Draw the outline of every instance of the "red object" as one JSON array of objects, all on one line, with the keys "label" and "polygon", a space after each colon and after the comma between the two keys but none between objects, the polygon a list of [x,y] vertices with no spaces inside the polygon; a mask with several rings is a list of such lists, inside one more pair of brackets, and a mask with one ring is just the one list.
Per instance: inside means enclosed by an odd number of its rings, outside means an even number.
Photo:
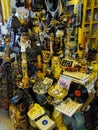
[{"label": "red object", "polygon": [[81,94],[80,90],[75,90],[75,96],[80,97],[81,95]]},{"label": "red object", "polygon": [[75,72],[73,71],[78,71],[78,68],[72,67],[66,67],[65,70],[68,71]]},{"label": "red object", "polygon": [[9,110],[9,106],[10,104],[8,100],[9,99],[4,99],[3,106],[5,110]]}]

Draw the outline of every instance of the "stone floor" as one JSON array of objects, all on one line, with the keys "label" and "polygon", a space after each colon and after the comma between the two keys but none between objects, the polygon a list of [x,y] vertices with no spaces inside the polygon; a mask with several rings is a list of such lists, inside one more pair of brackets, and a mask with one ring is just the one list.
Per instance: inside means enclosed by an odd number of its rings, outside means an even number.
[{"label": "stone floor", "polygon": [[8,114],[8,112],[2,108],[0,108],[0,130],[17,130],[14,128],[13,127],[10,121]]}]

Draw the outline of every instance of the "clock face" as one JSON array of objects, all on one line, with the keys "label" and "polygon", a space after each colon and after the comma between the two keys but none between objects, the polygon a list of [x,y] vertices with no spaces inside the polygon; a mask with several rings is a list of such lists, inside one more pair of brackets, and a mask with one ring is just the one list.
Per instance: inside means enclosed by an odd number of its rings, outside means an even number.
[{"label": "clock face", "polygon": [[69,67],[71,67],[73,63],[73,61],[69,60],[64,60],[63,58],[62,62],[62,66]]}]

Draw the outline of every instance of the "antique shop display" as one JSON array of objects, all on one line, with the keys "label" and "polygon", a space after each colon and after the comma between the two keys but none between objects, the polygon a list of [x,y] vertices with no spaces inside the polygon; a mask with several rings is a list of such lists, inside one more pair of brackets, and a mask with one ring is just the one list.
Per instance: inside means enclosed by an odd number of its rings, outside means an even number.
[{"label": "antique shop display", "polygon": [[[16,3],[17,8],[23,7],[27,9],[28,13],[21,14],[21,16],[16,15],[16,9],[13,8],[12,13],[6,25],[8,32],[4,37],[0,37],[2,44],[0,44],[0,101],[3,107],[8,111],[10,119],[14,127],[18,130],[40,129],[41,130],[90,130],[87,124],[87,121],[91,123],[92,130],[97,130],[98,114],[98,107],[96,103],[94,103],[98,101],[98,76],[98,62],[96,59],[98,45],[97,44],[98,40],[97,36],[98,28],[98,4],[97,0],[94,0],[92,5],[90,4],[90,0],[88,0],[84,3],[80,0],[76,5],[73,0],[69,1],[70,0],[32,0],[19,1],[17,0]],[[79,43],[79,29],[83,26],[82,32],[83,31],[82,39],[82,43]],[[97,110],[95,115],[93,109]],[[89,119],[93,117],[94,114],[94,119]],[[81,17],[83,12],[83,18]],[[74,11],[76,8],[76,12]],[[4,100],[2,103],[2,99]]]}]

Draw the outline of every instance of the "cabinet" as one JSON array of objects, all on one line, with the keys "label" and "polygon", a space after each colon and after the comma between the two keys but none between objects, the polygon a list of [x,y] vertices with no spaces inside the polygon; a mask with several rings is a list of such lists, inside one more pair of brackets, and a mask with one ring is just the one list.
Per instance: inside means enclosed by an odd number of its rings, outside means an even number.
[{"label": "cabinet", "polygon": [[84,0],[83,3],[83,13],[82,22],[82,26],[83,32],[85,28],[89,28],[90,30],[90,37],[89,35],[90,39],[88,40],[89,44],[89,48],[92,48],[97,49],[98,52],[98,0]]}]

